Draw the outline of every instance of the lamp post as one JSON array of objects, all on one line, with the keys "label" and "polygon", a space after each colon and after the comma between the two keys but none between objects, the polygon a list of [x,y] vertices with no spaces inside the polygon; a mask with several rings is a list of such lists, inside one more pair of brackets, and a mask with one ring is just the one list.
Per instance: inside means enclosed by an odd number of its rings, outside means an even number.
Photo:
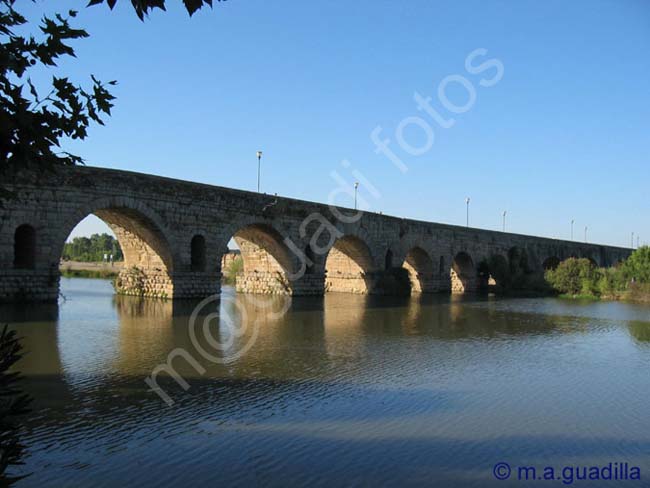
[{"label": "lamp post", "polygon": [[634,232],[632,232],[631,235],[631,248],[634,249]]},{"label": "lamp post", "polygon": [[358,190],[359,182],[355,182],[354,185],[354,191],[355,189],[354,198],[354,209],[357,210],[357,194]]},{"label": "lamp post", "polygon": [[571,239],[573,242],[574,238],[574,226],[575,220],[572,219],[571,222]]},{"label": "lamp post", "polygon": [[257,190],[259,194],[260,191],[260,181],[261,167],[261,163],[262,151],[258,150],[256,153],[258,161]]},{"label": "lamp post", "polygon": [[471,199],[468,196],[466,199],[466,226],[469,227],[469,207]]},{"label": "lamp post", "polygon": [[587,243],[587,236],[588,226],[585,226],[584,232],[585,238],[585,243]]},{"label": "lamp post", "polygon": [[506,230],[506,219],[507,211],[503,211],[503,215],[502,213],[503,219],[503,232],[507,231]]}]

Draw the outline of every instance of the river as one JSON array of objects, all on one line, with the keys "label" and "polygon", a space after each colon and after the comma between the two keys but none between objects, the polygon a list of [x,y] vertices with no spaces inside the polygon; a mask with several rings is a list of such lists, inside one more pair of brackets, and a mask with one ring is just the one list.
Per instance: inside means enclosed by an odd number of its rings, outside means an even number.
[{"label": "river", "polygon": [[[519,466],[547,467],[603,466],[626,463],[639,467],[642,479],[650,474],[650,307],[616,302],[584,302],[555,299],[509,299],[437,296],[397,298],[328,294],[323,298],[275,298],[238,295],[226,286],[218,303],[179,303],[114,296],[108,280],[63,279],[60,305],[2,306],[0,315],[18,331],[29,354],[20,363],[25,389],[35,398],[21,438],[25,446],[24,465],[11,472],[27,476],[15,486],[278,486],[529,486],[516,478]],[[158,376],[158,390],[153,391],[144,380],[175,351],[178,355],[172,363],[185,389],[164,373]],[[579,486],[643,486],[643,481],[599,481],[571,481]],[[513,470],[507,481],[495,480],[494,464],[503,462]],[[564,485],[559,481],[539,485]]]}]

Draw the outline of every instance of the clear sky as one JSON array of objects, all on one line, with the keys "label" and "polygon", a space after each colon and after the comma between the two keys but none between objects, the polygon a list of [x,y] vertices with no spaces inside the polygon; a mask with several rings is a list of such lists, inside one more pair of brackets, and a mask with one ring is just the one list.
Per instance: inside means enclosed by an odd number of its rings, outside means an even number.
[{"label": "clear sky", "polygon": [[[178,0],[168,0],[168,13],[156,12],[142,24],[126,0],[121,0],[113,13],[104,5],[84,9],[85,1],[18,2],[30,18],[53,6],[80,9],[75,25],[86,27],[92,37],[75,43],[78,59],[61,64],[61,70],[79,82],[92,73],[104,80],[118,79],[116,107],[105,127],[93,127],[87,140],[65,145],[95,166],[118,168],[254,191],[257,174],[256,150],[262,149],[262,191],[324,203],[339,184],[330,176],[334,170],[351,183],[362,175],[377,189],[374,196],[363,181],[358,193],[368,208],[388,214],[455,224],[465,224],[465,197],[471,197],[470,225],[499,230],[506,209],[508,231],[568,239],[573,218],[576,237],[582,239],[587,224],[590,241],[629,246],[631,231],[650,243],[650,4],[647,0],[521,1],[346,1],[230,0],[188,17]],[[370,134],[380,125],[379,140],[390,139],[388,147],[409,170],[402,172],[374,143]],[[414,93],[431,98],[430,109],[439,115],[437,121],[414,101]],[[89,220],[75,230],[76,235],[102,230],[97,221]],[[336,203],[352,206],[352,199],[339,194]],[[479,48],[488,51],[468,61],[468,55]]]}]

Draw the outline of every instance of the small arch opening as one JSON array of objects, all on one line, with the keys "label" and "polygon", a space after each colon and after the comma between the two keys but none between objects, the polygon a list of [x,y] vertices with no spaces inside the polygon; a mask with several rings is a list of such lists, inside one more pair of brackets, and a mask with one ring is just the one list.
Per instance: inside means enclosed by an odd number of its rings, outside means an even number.
[{"label": "small arch opening", "polygon": [[204,272],[206,268],[206,248],[205,237],[201,235],[195,235],[191,241],[191,270],[195,272]]},{"label": "small arch opening", "polygon": [[18,269],[32,269],[35,267],[36,247],[36,232],[34,228],[27,224],[23,224],[16,229],[14,237],[14,267]]}]

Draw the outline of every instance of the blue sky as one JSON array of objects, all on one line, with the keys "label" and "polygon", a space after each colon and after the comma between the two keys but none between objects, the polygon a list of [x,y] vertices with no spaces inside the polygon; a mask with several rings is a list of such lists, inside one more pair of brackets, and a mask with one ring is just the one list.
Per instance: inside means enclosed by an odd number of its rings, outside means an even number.
[{"label": "blue sky", "polygon": [[[94,127],[86,141],[65,144],[91,165],[124,169],[249,190],[256,189],[256,150],[262,149],[262,191],[324,203],[338,184],[329,176],[333,170],[352,183],[351,168],[370,180],[381,196],[373,196],[362,183],[360,193],[370,209],[389,214],[461,225],[465,223],[465,197],[471,196],[470,224],[480,228],[499,229],[506,209],[508,231],[568,239],[573,218],[578,239],[588,224],[590,241],[629,246],[631,231],[650,243],[650,200],[648,196],[650,148],[650,3],[644,0],[526,1],[294,1],[230,0],[188,17],[177,0],[168,0],[168,13],[156,12],[142,24],[125,0],[112,13],[105,5],[84,9],[85,1],[21,2],[30,18],[55,4],[81,10],[75,24],[86,28],[92,37],[76,43],[78,59],[61,63],[60,70],[83,82],[91,72],[103,80],[118,79],[116,107],[105,127]],[[438,88],[448,75],[467,80],[476,96],[472,107],[462,113],[451,113],[439,99]],[[479,80],[496,78],[496,67],[473,75],[465,69],[466,56],[482,47],[488,54],[474,58],[473,67],[494,58],[503,65],[503,76],[494,86],[482,87]],[[376,152],[370,134],[376,126],[408,170],[403,174],[384,154]],[[414,147],[429,148],[418,155],[409,155],[397,141],[397,127],[416,116],[427,122],[433,134],[433,144],[421,126],[403,124],[402,139]],[[455,118],[455,125],[445,129],[415,105],[414,92],[432,97],[431,105],[444,119]],[[445,85],[446,104],[466,105],[469,91],[455,80]],[[76,236],[101,230],[96,221],[89,220],[75,230]],[[345,159],[352,164],[347,170],[339,164]],[[341,196],[336,203],[353,205]]]}]

